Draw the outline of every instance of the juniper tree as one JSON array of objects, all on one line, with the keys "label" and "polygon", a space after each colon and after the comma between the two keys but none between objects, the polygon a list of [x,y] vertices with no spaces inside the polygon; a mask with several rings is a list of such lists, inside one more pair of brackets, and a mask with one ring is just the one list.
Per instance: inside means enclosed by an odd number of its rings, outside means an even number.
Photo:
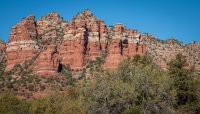
[{"label": "juniper tree", "polygon": [[199,85],[197,81],[193,78],[194,76],[192,75],[194,71],[194,67],[190,67],[189,69],[187,61],[186,56],[185,56],[180,53],[176,55],[176,58],[171,60],[168,64],[169,67],[168,68],[169,75],[174,79],[172,86],[176,89],[177,93],[176,97],[177,101],[175,108],[177,108],[180,110],[190,111],[193,110],[193,111],[198,109],[198,95],[197,97],[198,87]]}]

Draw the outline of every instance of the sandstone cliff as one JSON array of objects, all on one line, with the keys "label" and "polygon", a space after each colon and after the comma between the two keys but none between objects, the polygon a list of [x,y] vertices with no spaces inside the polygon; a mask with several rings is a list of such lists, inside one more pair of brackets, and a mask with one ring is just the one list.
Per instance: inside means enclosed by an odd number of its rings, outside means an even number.
[{"label": "sandstone cliff", "polygon": [[52,75],[50,76],[56,75],[56,74],[58,70],[59,61],[58,60],[58,53],[56,49],[56,45],[52,43],[52,44],[48,46],[47,50],[41,53],[40,54],[35,61],[33,65],[33,69],[37,75],[43,76]]},{"label": "sandstone cliff", "polygon": [[36,23],[37,27],[38,36],[37,36],[40,48],[45,50],[47,48],[46,44],[48,44],[49,45],[52,41],[55,45],[59,46],[57,47],[59,48],[62,42],[66,27],[67,27],[68,23],[66,21],[65,22],[61,16],[60,18],[60,14],[56,12],[51,12],[49,13],[45,16],[42,17],[38,19]]},{"label": "sandstone cliff", "polygon": [[27,60],[31,59],[38,51],[38,47],[36,37],[37,36],[36,27],[34,21],[34,15],[30,15],[15,25],[12,29],[10,35],[9,42],[6,47],[6,54],[7,58],[6,67],[5,71],[8,71],[12,69],[15,64],[22,64]]},{"label": "sandstone cliff", "polygon": [[108,53],[108,55],[105,62],[104,67],[107,68],[116,69],[119,63],[119,62],[126,58],[135,56],[136,54],[143,55],[146,53],[146,48],[141,37],[140,38],[140,33],[136,30],[126,29],[126,28],[123,24],[119,23],[114,27],[114,32],[109,32],[114,34],[109,36],[111,36],[111,42],[109,46]]},{"label": "sandstone cliff", "polygon": [[[107,27],[104,21],[94,16],[92,12],[88,10],[84,10],[83,12],[79,13],[74,17],[73,17],[68,24],[58,13],[54,12],[49,13],[45,16],[42,17],[35,22],[33,14],[27,17],[15,25],[12,29],[10,35],[9,42],[6,46],[6,66],[5,71],[8,71],[12,69],[14,65],[19,64],[23,65],[24,62],[31,59],[35,56],[36,58],[33,60],[34,64],[28,69],[33,69],[36,74],[40,72],[54,72],[51,74],[56,74],[59,65],[64,66],[70,65],[71,69],[83,69],[88,65],[90,61],[94,61],[97,58],[104,58],[104,62],[103,67],[106,68],[115,69],[121,60],[131,57],[137,54],[142,55],[146,54],[150,56],[153,62],[157,65],[163,69],[166,69],[167,67],[166,63],[170,61],[176,54],[180,52],[187,56],[190,66],[195,64],[196,71],[200,71],[200,64],[199,43],[195,42],[187,45],[179,42],[173,39],[165,41],[160,40],[151,35],[147,34],[143,34],[141,35],[139,31],[131,29],[127,29],[122,23],[118,23],[114,26]],[[5,49],[4,46],[0,46],[0,48]],[[44,58],[52,58],[47,60]],[[36,56],[37,53],[40,56]]]},{"label": "sandstone cliff", "polygon": [[60,56],[62,59],[61,63],[65,65],[68,64],[73,69],[82,69],[89,61],[90,60],[95,60],[96,58],[101,56],[101,51],[106,49],[107,43],[107,38],[106,27],[105,23],[98,18],[94,16],[93,15],[91,11],[87,10],[85,10],[77,15],[76,17],[72,18],[70,22],[68,28],[67,26],[66,31],[63,42],[60,49]]}]

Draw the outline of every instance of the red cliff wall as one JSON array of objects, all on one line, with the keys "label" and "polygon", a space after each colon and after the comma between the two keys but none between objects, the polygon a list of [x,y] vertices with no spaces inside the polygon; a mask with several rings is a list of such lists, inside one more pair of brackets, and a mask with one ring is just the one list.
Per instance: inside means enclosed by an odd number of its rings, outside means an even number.
[{"label": "red cliff wall", "polygon": [[10,35],[9,42],[6,47],[6,52],[7,60],[6,67],[5,71],[8,71],[12,69],[15,64],[21,64],[25,62],[25,61],[30,59],[38,52],[38,48],[36,38],[36,28],[34,22],[34,15],[30,15],[23,20],[16,24],[12,29]]},{"label": "red cliff wall", "polygon": [[41,76],[42,75],[47,76],[45,75],[50,75],[52,76],[56,74],[58,70],[59,62],[58,57],[58,53],[56,49],[56,45],[52,43],[52,44],[48,46],[47,50],[41,53],[40,54],[37,58],[35,62],[34,63],[33,69],[36,73],[36,74]]},{"label": "red cliff wall", "polygon": [[122,60],[128,57],[132,57],[136,55],[136,54],[143,55],[146,53],[145,45],[142,43],[142,39],[140,38],[140,34],[137,30],[133,30],[127,29],[126,28],[123,24],[120,23],[116,24],[116,25],[114,29],[114,34],[111,42],[109,46],[108,55],[105,62],[104,67],[105,68],[115,69]]}]

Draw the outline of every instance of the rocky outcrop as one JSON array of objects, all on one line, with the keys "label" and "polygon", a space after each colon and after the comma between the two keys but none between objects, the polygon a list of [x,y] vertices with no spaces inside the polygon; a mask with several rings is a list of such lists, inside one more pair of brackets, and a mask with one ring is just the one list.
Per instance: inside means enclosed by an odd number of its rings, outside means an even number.
[{"label": "rocky outcrop", "polygon": [[137,30],[126,29],[126,28],[123,24],[119,23],[114,27],[114,34],[113,34],[111,42],[109,46],[108,55],[105,62],[104,67],[105,68],[116,69],[119,63],[119,62],[126,58],[135,56],[136,54],[143,55],[146,53],[146,48],[144,44],[143,45],[143,40],[141,39],[140,34]]},{"label": "rocky outcrop", "polygon": [[52,44],[48,46],[47,50],[41,53],[40,54],[37,58],[35,62],[34,63],[33,68],[32,68],[35,73],[36,74],[40,76],[55,76],[58,70],[59,63],[58,58],[58,53],[56,47],[56,45],[52,43]]},{"label": "rocky outcrop", "polygon": [[[61,33],[63,33],[67,25],[67,22],[63,20],[57,12],[53,12],[49,13],[45,16],[44,16],[37,20],[36,25],[37,23],[37,30],[39,35],[45,35],[41,38],[46,39],[53,38],[53,40],[56,36],[56,32],[61,31],[63,32]],[[59,34],[62,35],[64,34]]]},{"label": "rocky outcrop", "polygon": [[[21,22],[16,25],[11,32],[10,41],[7,47],[7,56],[8,58],[6,70],[10,70],[14,65],[19,63],[22,64],[25,60],[29,60],[36,52],[37,54],[38,46],[35,44],[38,42],[41,51],[46,50],[47,46],[53,41],[59,51],[59,60],[62,65],[69,65],[73,69],[81,69],[87,65],[90,60],[96,60],[97,57],[101,57],[102,53],[106,51],[109,46],[109,54],[106,60],[105,67],[110,68],[116,68],[119,62],[125,58],[135,56],[133,55],[138,54],[143,55],[145,52],[145,48],[140,37],[140,33],[136,30],[132,30],[128,29],[122,24],[117,24],[113,30],[113,35],[109,34],[110,30],[106,26],[105,22],[94,16],[91,11],[85,10],[70,20],[69,25],[62,19],[58,13],[52,12],[41,18],[36,22],[37,28],[35,27],[34,22],[34,16],[30,16],[25,19]],[[37,65],[36,69],[40,69],[39,67],[46,64],[42,63],[42,65]],[[27,26],[28,21],[31,25]],[[113,39],[109,42],[109,38]],[[37,35],[37,42],[35,40]],[[24,32],[28,30],[30,32]]]},{"label": "rocky outcrop", "polygon": [[59,48],[62,42],[66,27],[67,27],[68,23],[65,21],[64,21],[62,17],[60,17],[59,13],[55,12],[51,12],[49,13],[45,16],[44,16],[37,20],[36,24],[37,24],[38,39],[40,48],[45,50],[47,45],[48,45],[53,42],[58,48]]},{"label": "rocky outcrop", "polygon": [[89,32],[88,41],[89,42],[88,45],[89,56],[89,60],[96,60],[96,58],[101,56],[102,51],[104,51],[107,47],[107,43],[108,35],[106,26],[104,22],[105,21],[98,21],[93,23],[96,23],[92,25],[91,32]]},{"label": "rocky outcrop", "polygon": [[109,48],[108,55],[105,62],[104,67],[107,68],[113,69],[116,68],[119,63],[123,58],[122,53],[122,49],[121,51],[122,47],[122,43],[121,39],[117,38],[113,38],[111,44],[110,42]]},{"label": "rocky outcrop", "polygon": [[60,57],[62,58],[62,62],[61,63],[65,65],[69,64],[72,69],[81,69],[87,64],[89,60],[95,60],[96,58],[101,56],[101,51],[106,49],[107,45],[107,38],[106,27],[105,23],[98,18],[94,16],[93,15],[91,11],[87,10],[85,10],[77,15],[76,17],[72,18],[70,22],[68,27],[66,29],[67,32],[65,33],[64,40],[61,46],[60,51]]},{"label": "rocky outcrop", "polygon": [[154,36],[149,34],[143,34],[142,36],[146,45],[147,53],[155,64],[165,70],[167,69],[167,64],[170,60],[175,58],[175,56],[179,53],[181,53],[186,56],[189,66],[193,66],[194,64],[196,72],[200,72],[200,49],[200,44],[196,42],[193,42],[187,45],[182,43],[178,41],[173,38],[171,38],[165,41],[161,40],[160,40]]},{"label": "rocky outcrop", "polygon": [[[69,65],[73,69],[80,69],[84,68],[88,65],[90,60],[96,60],[96,58],[104,56],[105,62],[103,66],[105,68],[109,68],[113,69],[117,68],[119,62],[126,58],[135,56],[136,54],[143,55],[147,53],[155,64],[164,69],[168,68],[167,67],[167,62],[174,58],[176,54],[180,52],[184,54],[188,59],[188,63],[195,66],[196,71],[200,71],[200,64],[199,43],[193,42],[190,44],[186,45],[175,40],[171,39],[164,41],[158,39],[154,36],[147,34],[141,34],[137,30],[127,29],[122,23],[117,23],[115,27],[112,26],[108,27],[106,26],[105,22],[94,16],[90,10],[84,10],[83,12],[79,13],[71,19],[69,23],[63,20],[61,16],[55,12],[48,13],[47,15],[42,17],[35,22],[34,21],[34,17],[32,14],[14,26],[11,31],[9,43],[6,45],[6,55],[7,59],[5,71],[11,70],[15,64],[19,64],[23,65],[26,60],[30,60],[34,56],[40,52],[42,52],[37,59],[37,62],[34,62],[35,66],[31,66],[38,75],[40,72],[47,73],[52,72],[56,72],[58,62],[63,65]],[[50,51],[52,42],[55,46],[57,51]],[[5,50],[5,46],[2,42],[0,45],[0,50],[4,50]],[[48,62],[43,58],[48,57],[53,57],[53,59],[49,59]],[[52,60],[54,63],[56,59],[56,65],[52,66]],[[3,51],[1,52],[3,56]]]},{"label": "rocky outcrop", "polygon": [[4,71],[6,64],[6,45],[1,39],[0,41],[0,72]]},{"label": "rocky outcrop", "polygon": [[60,51],[59,55],[60,53],[61,63],[64,65],[71,65],[69,66],[73,69],[82,69],[84,65],[85,65],[87,61],[85,59],[85,45],[84,47],[85,42],[84,40],[78,39],[76,40],[68,40],[62,43],[60,50]]},{"label": "rocky outcrop", "polygon": [[36,29],[34,21],[34,15],[30,15],[15,25],[12,29],[10,35],[9,42],[6,47],[6,54],[7,58],[6,67],[5,71],[8,71],[12,69],[15,64],[23,64],[26,60],[30,60],[38,51],[38,48],[36,38]]},{"label": "rocky outcrop", "polygon": [[4,51],[6,47],[5,41],[4,43],[1,39],[0,41],[0,51]]},{"label": "rocky outcrop", "polygon": [[185,55],[187,56],[189,65],[191,66],[194,65],[195,66],[195,70],[200,74],[200,43],[196,42],[192,41],[194,42],[192,42],[185,47]]},{"label": "rocky outcrop", "polygon": [[[90,60],[96,60],[97,57],[101,57],[103,51],[104,54],[108,49],[109,55],[106,59],[105,67],[110,68],[109,66],[115,68],[122,59],[125,58],[134,56],[135,54],[139,54],[143,55],[145,48],[141,42],[140,35],[139,31],[127,29],[123,24],[117,24],[113,30],[107,28],[105,22],[94,16],[90,10],[85,10],[78,14],[73,18],[71,20],[69,24],[62,19],[58,13],[54,12],[48,13],[46,16],[42,17],[34,25],[34,17],[35,16],[31,15],[20,22],[12,29],[10,37],[10,41],[7,46],[7,55],[8,59],[7,64],[6,71],[11,70],[15,64],[21,64],[25,61],[31,59],[38,51],[38,47],[42,51],[47,50],[48,45],[53,42],[56,46],[59,51],[59,60],[62,65],[69,65],[73,69],[81,69],[87,65]],[[38,67],[43,65],[37,65]],[[35,69],[41,69],[37,68]]]}]

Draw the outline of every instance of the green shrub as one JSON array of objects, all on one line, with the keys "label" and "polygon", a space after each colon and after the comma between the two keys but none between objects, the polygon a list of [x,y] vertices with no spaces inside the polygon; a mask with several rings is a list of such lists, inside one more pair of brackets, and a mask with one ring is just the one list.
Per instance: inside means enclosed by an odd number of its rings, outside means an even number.
[{"label": "green shrub", "polygon": [[33,85],[29,85],[28,88],[29,91],[34,91],[34,86]]},{"label": "green shrub", "polygon": [[40,83],[40,91],[44,91],[42,90],[46,89],[45,85],[41,85]]},{"label": "green shrub", "polygon": [[30,105],[26,102],[19,99],[15,96],[10,93],[4,93],[0,95],[0,114],[26,114],[30,112],[28,112],[29,108]]}]

